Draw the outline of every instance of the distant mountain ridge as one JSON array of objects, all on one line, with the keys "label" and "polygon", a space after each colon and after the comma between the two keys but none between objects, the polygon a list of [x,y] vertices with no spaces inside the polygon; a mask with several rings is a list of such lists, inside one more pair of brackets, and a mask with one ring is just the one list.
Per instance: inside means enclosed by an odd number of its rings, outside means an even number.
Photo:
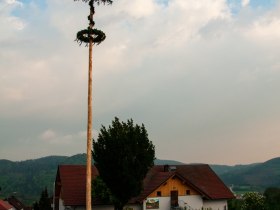
[{"label": "distant mountain ridge", "polygon": [[[50,156],[32,160],[18,161],[0,160],[0,188],[2,189],[0,192],[0,198],[5,198],[9,196],[14,195],[20,198],[28,204],[31,204],[38,199],[42,190],[46,187],[48,188],[50,194],[52,194],[53,185],[58,165],[80,164],[85,165],[86,163],[86,154],[78,154],[73,156]],[[212,168],[228,186],[256,186],[260,189],[264,189],[271,186],[280,187],[280,157],[266,161],[263,163],[258,163],[246,165],[237,165],[233,166],[221,165],[210,165]],[[155,159],[155,165],[163,165],[165,164],[174,165],[185,164],[180,162],[171,160],[165,160]]]},{"label": "distant mountain ridge", "polygon": [[219,175],[225,183],[235,185],[247,185],[263,187],[264,188],[272,186],[275,187],[280,187],[280,157],[279,157],[267,161],[263,163],[253,164],[247,166],[247,167],[243,166],[229,172],[224,173]]}]

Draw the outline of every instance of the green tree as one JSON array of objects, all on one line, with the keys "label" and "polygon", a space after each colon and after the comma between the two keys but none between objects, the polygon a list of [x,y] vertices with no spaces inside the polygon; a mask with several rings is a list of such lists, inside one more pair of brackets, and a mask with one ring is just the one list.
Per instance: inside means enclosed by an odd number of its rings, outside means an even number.
[{"label": "green tree", "polygon": [[228,201],[228,210],[240,210],[241,208],[241,200],[237,199],[232,199]]},{"label": "green tree", "polygon": [[100,176],[99,176],[95,178],[92,183],[92,197],[100,199],[103,202],[107,204],[109,204],[113,203],[114,198],[110,190],[101,178]]},{"label": "green tree", "polygon": [[243,201],[241,205],[241,210],[265,210],[265,197],[261,194],[257,192],[248,192],[243,195]]},{"label": "green tree", "polygon": [[155,158],[155,151],[154,146],[148,138],[147,132],[143,124],[141,126],[133,124],[133,120],[129,120],[126,122],[120,122],[118,118],[116,118],[112,121],[112,125],[108,127],[108,129],[102,126],[97,141],[93,141],[93,158],[101,178],[110,190],[114,198],[113,203],[115,210],[122,210],[125,204],[133,197],[139,195],[142,189],[144,179],[149,169],[153,166],[153,162]]},{"label": "green tree", "polygon": [[41,193],[41,194],[38,207],[39,207],[39,210],[52,210],[51,205],[50,199],[49,197],[47,188],[45,188]]},{"label": "green tree", "polygon": [[272,188],[267,188],[264,193],[264,195],[266,199],[265,204],[266,202],[267,209],[272,210],[280,210],[280,188],[270,187]]},{"label": "green tree", "polygon": [[34,203],[33,204],[33,210],[39,210],[39,205],[37,201]]}]

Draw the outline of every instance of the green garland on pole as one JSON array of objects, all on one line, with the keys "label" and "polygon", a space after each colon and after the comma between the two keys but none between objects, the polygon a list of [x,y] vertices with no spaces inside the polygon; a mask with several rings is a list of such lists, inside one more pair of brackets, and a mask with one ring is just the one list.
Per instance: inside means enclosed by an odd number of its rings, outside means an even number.
[{"label": "green garland on pole", "polygon": [[[105,4],[106,3],[111,4],[114,2],[111,0],[94,0],[92,1],[98,3],[96,4],[104,3]],[[90,1],[92,0],[83,0],[81,1],[86,2]],[[78,0],[73,0],[76,1],[80,1]]]},{"label": "green garland on pole", "polygon": [[95,44],[99,44],[103,41],[104,41],[106,37],[105,33],[100,30],[96,29],[92,29],[88,28],[89,29],[85,29],[78,32],[77,35],[76,41],[81,45],[83,42],[88,44],[90,41],[90,40]]},{"label": "green garland on pole", "polygon": [[[113,1],[111,0],[81,0],[84,2],[89,2],[90,9],[91,15],[88,16],[89,23],[89,27],[86,29],[81,30],[77,33],[75,41],[77,41],[80,45],[85,42],[87,47],[89,42],[90,43],[91,40],[93,44],[99,44],[106,39],[106,35],[105,34],[103,31],[97,29],[93,29],[93,27],[95,24],[92,17],[94,15],[95,11],[94,7],[94,3],[95,1],[98,5],[101,3],[106,4],[104,3],[112,4]],[[73,0],[76,1],[80,1],[78,0]]]}]

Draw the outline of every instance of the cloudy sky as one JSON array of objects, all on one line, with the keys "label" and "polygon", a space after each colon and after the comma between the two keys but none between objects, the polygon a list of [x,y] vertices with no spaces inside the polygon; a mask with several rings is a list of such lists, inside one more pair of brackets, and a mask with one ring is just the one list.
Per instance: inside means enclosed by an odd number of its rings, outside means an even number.
[{"label": "cloudy sky", "polygon": [[[162,159],[172,159],[187,163],[201,162],[233,165],[260,162],[280,156],[280,60],[280,2],[276,0],[117,0],[110,6],[100,6],[96,8],[96,27],[106,32],[107,38],[101,45],[94,46],[93,117],[95,135],[102,125],[108,126],[116,115],[123,121],[132,118],[138,124],[144,123],[151,139],[156,147],[156,157]],[[0,0],[0,159],[23,160],[52,155],[72,155],[86,152],[86,128],[87,70],[88,48],[79,45],[74,41],[76,32],[87,27],[88,5],[82,1],[64,0]]]}]

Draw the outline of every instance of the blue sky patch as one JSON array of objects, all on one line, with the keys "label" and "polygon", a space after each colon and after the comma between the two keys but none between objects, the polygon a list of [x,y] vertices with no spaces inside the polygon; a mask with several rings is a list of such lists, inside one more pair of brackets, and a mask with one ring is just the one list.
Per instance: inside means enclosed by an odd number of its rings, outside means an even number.
[{"label": "blue sky patch", "polygon": [[[273,8],[276,4],[277,0],[250,0],[249,6],[252,8],[257,9],[262,9],[267,10]],[[240,0],[227,0],[227,2],[230,7],[233,14],[236,14],[241,10],[242,6],[242,1]]]},{"label": "blue sky patch", "polygon": [[28,4],[33,3],[37,5],[40,9],[44,9],[46,6],[47,5],[45,0],[18,0],[24,4]]},{"label": "blue sky patch", "polygon": [[168,6],[169,2],[169,0],[155,0],[156,2],[156,3],[166,6]]},{"label": "blue sky patch", "polygon": [[20,2],[24,5],[23,9],[22,7],[18,7],[12,11],[12,15],[19,17],[24,13],[26,13],[22,10],[28,9],[28,7],[31,3],[37,6],[40,10],[44,10],[47,6],[46,0],[17,0]]},{"label": "blue sky patch", "polygon": [[250,2],[250,6],[256,8],[260,7],[268,9],[272,8],[276,5],[276,1],[278,0],[251,0]]}]

